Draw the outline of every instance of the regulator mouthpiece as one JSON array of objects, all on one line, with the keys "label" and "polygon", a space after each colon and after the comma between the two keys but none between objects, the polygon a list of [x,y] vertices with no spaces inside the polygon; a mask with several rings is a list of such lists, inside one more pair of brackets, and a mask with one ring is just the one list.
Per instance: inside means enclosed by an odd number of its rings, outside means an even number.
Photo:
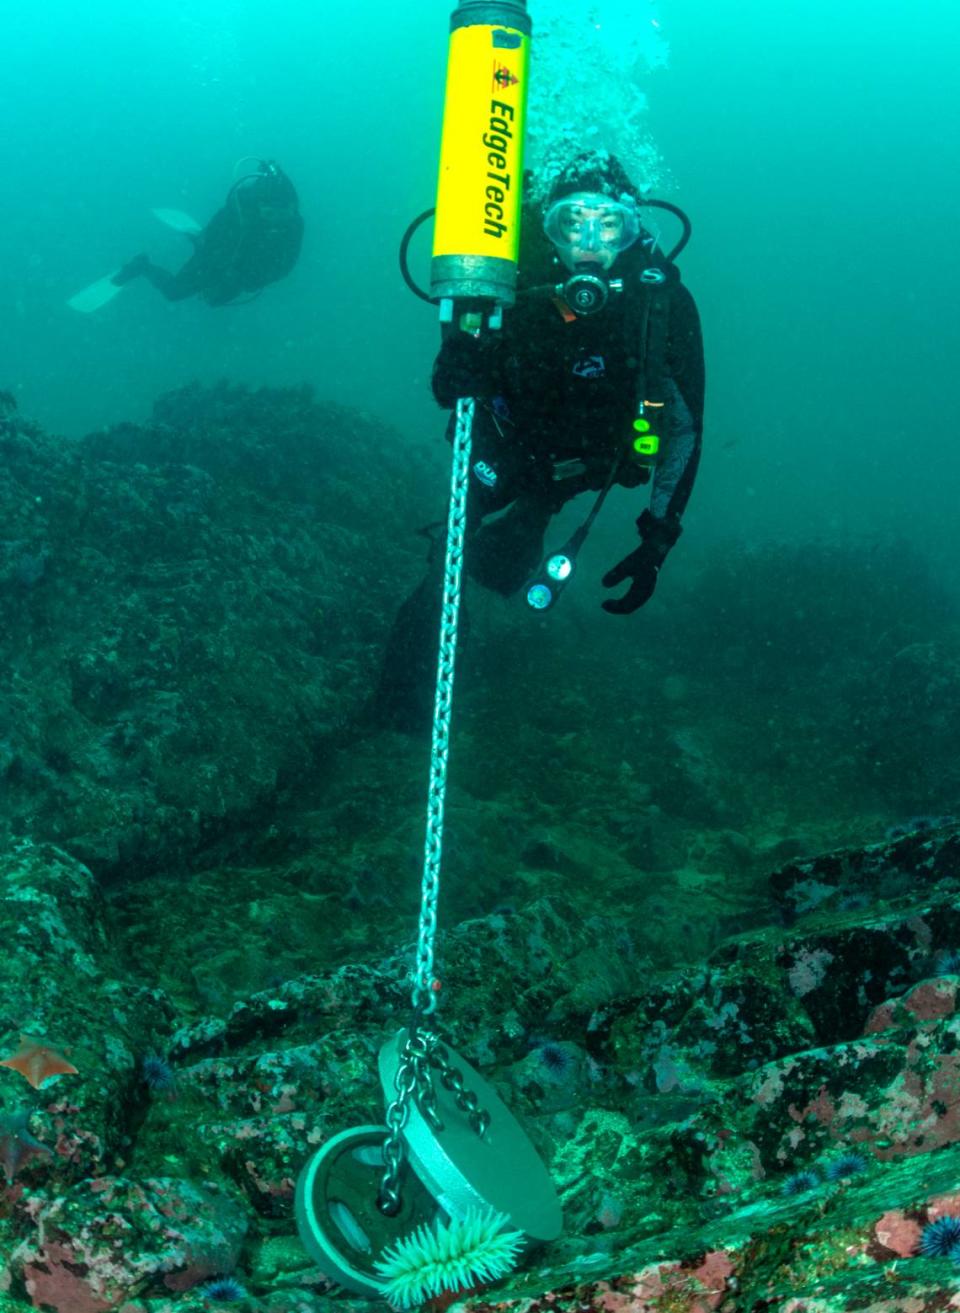
[{"label": "regulator mouthpiece", "polygon": [[611,291],[616,292],[622,291],[623,284],[621,279],[608,280],[594,273],[582,270],[573,274],[562,284],[557,287],[556,292],[576,315],[584,317],[598,313],[606,306]]}]

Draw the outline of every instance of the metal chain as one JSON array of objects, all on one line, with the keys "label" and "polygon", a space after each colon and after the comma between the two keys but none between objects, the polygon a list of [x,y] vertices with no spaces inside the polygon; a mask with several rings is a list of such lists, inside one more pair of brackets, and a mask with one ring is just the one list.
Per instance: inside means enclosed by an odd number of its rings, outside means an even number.
[{"label": "metal chain", "polygon": [[468,482],[475,401],[470,398],[461,398],[457,404],[447,534],[438,664],[435,697],[417,958],[412,1004],[417,1013],[428,1017],[435,1011],[437,1001],[433,975],[436,911],[438,900],[452,701],[466,523]]},{"label": "metal chain", "polygon": [[433,1047],[431,1062],[441,1073],[441,1081],[445,1088],[453,1093],[459,1110],[464,1113],[475,1133],[482,1138],[490,1124],[490,1113],[480,1107],[476,1094],[465,1088],[461,1072],[450,1063],[447,1048],[441,1043],[437,1042]]},{"label": "metal chain", "polygon": [[475,400],[466,398],[458,400],[453,454],[432,741],[417,957],[412,994],[413,1015],[395,1079],[396,1097],[385,1113],[388,1131],[382,1150],[385,1168],[378,1199],[379,1207],[390,1216],[400,1208],[399,1177],[403,1154],[401,1133],[409,1115],[411,1095],[434,1131],[442,1129],[429,1067],[433,1063],[441,1068],[447,1088],[457,1090],[458,1106],[469,1115],[474,1129],[483,1134],[485,1113],[477,1113],[475,1097],[465,1092],[458,1072],[459,1088],[451,1082],[449,1062],[436,1056],[439,1039],[434,1033],[420,1029],[421,1019],[435,1012],[437,1000],[433,971],[453,688],[466,524],[466,509]]},{"label": "metal chain", "polygon": [[388,1128],[382,1152],[385,1168],[378,1197],[378,1205],[387,1215],[394,1216],[400,1209],[400,1171],[403,1160],[402,1130],[408,1119],[412,1097],[435,1135],[445,1129],[438,1111],[436,1091],[430,1072],[431,1067],[439,1071],[442,1085],[454,1094],[456,1103],[477,1136],[484,1137],[491,1120],[489,1112],[480,1107],[476,1094],[465,1087],[462,1073],[450,1063],[449,1052],[436,1033],[419,1029],[415,1020],[404,1042],[394,1083],[397,1096],[389,1105],[385,1118]]},{"label": "metal chain", "polygon": [[409,1115],[411,1094],[434,1132],[443,1129],[436,1107],[436,1096],[429,1070],[432,1051],[438,1040],[432,1033],[420,1031],[415,1020],[408,1033],[400,1055],[400,1061],[394,1081],[397,1096],[388,1107],[385,1118],[388,1128],[382,1151],[385,1167],[378,1197],[378,1206],[389,1216],[395,1215],[400,1209],[400,1171],[403,1159],[403,1149],[401,1134]]}]

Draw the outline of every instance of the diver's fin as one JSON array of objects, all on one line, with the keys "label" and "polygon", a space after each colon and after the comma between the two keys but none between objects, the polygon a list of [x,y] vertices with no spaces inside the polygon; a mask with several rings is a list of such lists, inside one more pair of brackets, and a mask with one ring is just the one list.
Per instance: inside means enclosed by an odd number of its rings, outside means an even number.
[{"label": "diver's fin", "polygon": [[115,282],[114,279],[119,269],[95,282],[68,299],[67,304],[70,308],[83,313],[91,313],[112,300],[122,289],[122,285]]},{"label": "diver's fin", "polygon": [[202,230],[201,225],[189,215],[180,210],[164,208],[153,208],[152,213],[158,220],[175,230],[189,236],[198,235]]}]

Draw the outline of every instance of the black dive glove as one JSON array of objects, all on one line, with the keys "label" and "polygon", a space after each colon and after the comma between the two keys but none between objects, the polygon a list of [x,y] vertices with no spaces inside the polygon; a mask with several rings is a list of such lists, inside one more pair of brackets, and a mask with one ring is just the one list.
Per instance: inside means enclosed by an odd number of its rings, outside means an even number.
[{"label": "black dive glove", "polygon": [[494,381],[496,342],[486,335],[476,336],[469,332],[457,331],[450,334],[443,342],[435,362],[433,374],[433,390],[439,404],[446,407],[453,406],[458,398],[465,397],[488,399],[497,391]]},{"label": "black dive glove", "polygon": [[621,598],[607,600],[601,603],[603,609],[612,614],[629,614],[643,606],[654,593],[660,568],[668,553],[679,537],[682,531],[679,521],[675,518],[657,519],[646,509],[636,521],[641,537],[641,545],[606,573],[602,579],[602,585],[607,588],[614,587],[628,578],[632,581],[627,591]]}]

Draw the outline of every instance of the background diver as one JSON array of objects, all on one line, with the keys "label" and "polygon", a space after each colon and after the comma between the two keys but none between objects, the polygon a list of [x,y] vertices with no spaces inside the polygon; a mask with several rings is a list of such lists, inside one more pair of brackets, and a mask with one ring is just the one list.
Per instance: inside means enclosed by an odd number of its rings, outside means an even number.
[{"label": "background diver", "polygon": [[173,274],[151,262],[146,254],[139,254],[120,269],[77,294],[68,302],[74,309],[89,312],[106,303],[128,283],[143,276],[169,300],[177,301],[198,295],[215,307],[251,298],[269,284],[287,276],[299,258],[304,227],[296,191],[288,177],[273,160],[257,160],[256,167],[233,183],[223,205],[203,228],[180,210],[154,209],[155,216],[188,237],[194,245],[193,253],[180,270]]},{"label": "background diver", "polygon": [[[476,397],[467,523],[466,570],[479,584],[509,596],[531,581],[543,559],[545,532],[552,518],[573,496],[617,484],[633,488],[652,479],[649,505],[636,520],[641,542],[601,578],[604,588],[628,583],[625,593],[601,603],[607,613],[631,614],[652,597],[661,567],[681,532],[680,520],[692,490],[700,456],[705,380],[701,329],[695,303],[670,258],[656,251],[656,241],[640,222],[641,196],[616,158],[603,150],[580,154],[560,173],[539,215],[523,218],[517,303],[505,312],[503,331],[477,334],[446,324],[431,380],[439,405],[451,409],[459,397]],[[401,606],[390,633],[372,711],[379,723],[410,731],[428,728],[435,679],[443,543],[436,541],[425,578]],[[637,416],[644,412],[655,416],[660,445],[654,457],[637,453]],[[453,414],[446,435],[452,440],[456,420]]]}]

